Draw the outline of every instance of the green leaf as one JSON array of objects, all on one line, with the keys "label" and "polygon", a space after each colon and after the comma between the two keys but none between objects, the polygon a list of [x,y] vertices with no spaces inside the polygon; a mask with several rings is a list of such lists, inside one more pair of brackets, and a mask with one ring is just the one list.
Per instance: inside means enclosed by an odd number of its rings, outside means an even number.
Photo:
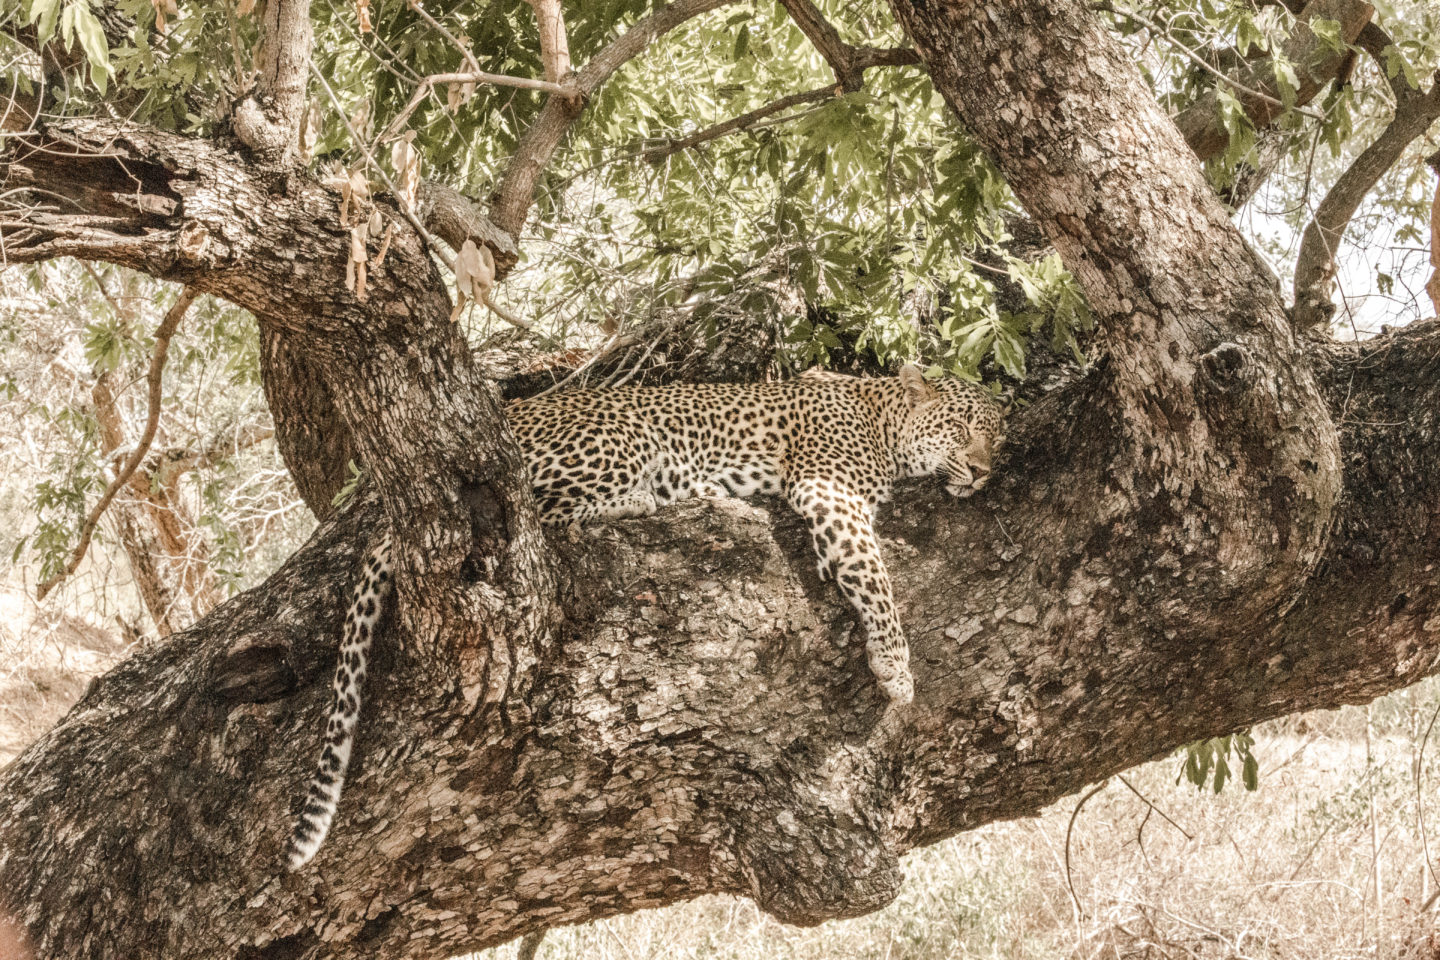
[{"label": "green leaf", "polygon": [[28,25],[36,25],[36,34],[38,42],[43,44],[53,37],[60,12],[60,0],[32,0],[28,20]]},{"label": "green leaf", "polygon": [[1317,18],[1309,22],[1310,31],[1329,49],[1337,52],[1345,46],[1341,31],[1341,24],[1337,20],[1325,18]]},{"label": "green leaf", "polygon": [[1393,78],[1403,73],[1406,83],[1411,89],[1419,90],[1419,78],[1414,68],[1397,45],[1392,44],[1385,47],[1383,53],[1385,60],[1387,78]]},{"label": "green leaf", "polygon": [[737,61],[744,57],[749,48],[750,40],[750,32],[748,26],[742,26],[737,34],[732,54],[732,58]]},{"label": "green leaf", "polygon": [[75,32],[89,61],[91,80],[102,95],[106,94],[109,77],[113,74],[110,63],[108,43],[99,21],[84,2],[73,4],[66,9],[67,15],[72,9],[76,12],[74,18]]}]

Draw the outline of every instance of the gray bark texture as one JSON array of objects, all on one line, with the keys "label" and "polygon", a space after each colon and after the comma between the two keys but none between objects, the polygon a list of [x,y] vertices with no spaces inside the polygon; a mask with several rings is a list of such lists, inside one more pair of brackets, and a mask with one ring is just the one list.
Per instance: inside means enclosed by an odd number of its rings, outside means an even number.
[{"label": "gray bark texture", "polygon": [[[783,921],[805,924],[866,913],[890,903],[903,880],[899,855],[990,821],[1030,814],[1081,787],[1194,740],[1304,709],[1365,701],[1431,674],[1440,662],[1440,324],[1430,323],[1359,346],[1297,345],[1273,282],[1225,217],[1175,126],[1161,113],[1125,56],[1079,0],[895,3],[896,12],[941,89],[1085,288],[1103,324],[1098,363],[1017,412],[990,487],[960,502],[924,482],[904,488],[878,523],[912,649],[916,703],[890,709],[869,678],[853,618],[834,588],[817,580],[803,525],[779,502],[686,503],[648,519],[540,536],[519,458],[493,395],[448,319],[442,284],[415,236],[402,230],[363,303],[343,289],[344,239],[331,196],[303,177],[261,174],[221,147],[97,121],[47,127],[44,167],[12,150],[7,174],[74,200],[79,210],[4,236],[12,263],[64,255],[101,256],[241,302],[320,382],[374,483],[264,584],[95,682],[74,711],[0,774],[0,909],[24,930],[36,957],[440,958],[548,928],[724,891],[746,895]],[[282,853],[314,761],[347,591],[365,547],[387,527],[397,536],[398,596],[376,647],[353,767],[331,835],[311,867],[284,875]],[[290,430],[288,456],[304,456],[310,434]],[[277,410],[277,433],[304,409]]]}]

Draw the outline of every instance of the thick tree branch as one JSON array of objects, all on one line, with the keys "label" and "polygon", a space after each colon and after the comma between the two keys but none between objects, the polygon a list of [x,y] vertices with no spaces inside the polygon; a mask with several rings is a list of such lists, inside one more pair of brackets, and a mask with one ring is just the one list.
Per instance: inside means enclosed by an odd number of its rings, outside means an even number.
[{"label": "thick tree branch", "polygon": [[299,125],[307,103],[307,88],[313,39],[309,0],[267,0],[264,8],[261,42],[256,54],[257,84],[254,93],[235,106],[234,125],[236,136],[254,151],[258,159],[270,163],[286,163],[296,154]]},{"label": "thick tree branch", "polygon": [[518,249],[513,238],[496,227],[485,215],[479,204],[450,187],[435,181],[422,180],[418,192],[418,213],[427,228],[457,252],[467,239],[489,248],[495,260],[497,278],[503,277],[519,261]]},{"label": "thick tree branch", "polygon": [[499,187],[491,199],[490,220],[496,227],[518,240],[534,196],[540,177],[558,145],[583,109],[583,98],[588,98],[622,65],[641,53],[655,39],[694,17],[736,0],[675,0],[637,22],[593,57],[572,79],[582,100],[551,96],[522,138],[507,166]]},{"label": "thick tree branch", "polygon": [[182,318],[199,293],[195,290],[184,288],[157,328],[152,356],[146,377],[148,388],[148,409],[146,423],[132,453],[89,513],[82,525],[78,543],[65,567],[37,586],[37,600],[43,600],[55,586],[73,573],[84,557],[99,521],[119,490],[127,484],[148,453],[158,427],[162,397],[163,372],[170,341]]},{"label": "thick tree branch", "polygon": [[[1331,186],[1304,232],[1295,267],[1293,320],[1298,331],[1323,335],[1336,310],[1333,295],[1338,266],[1338,253],[1346,229],[1364,199],[1415,139],[1422,138],[1440,116],[1440,73],[1435,74],[1428,93],[1410,89],[1403,81],[1392,85],[1397,97],[1392,120]],[[1375,38],[1384,32],[1371,24],[1371,41],[1365,45],[1384,73],[1383,47],[1389,45]]]},{"label": "thick tree branch", "polygon": [[787,921],[808,922],[879,908],[898,888],[897,855],[992,820],[1028,815],[1071,791],[1187,742],[1299,710],[1363,701],[1432,673],[1440,661],[1440,390],[1430,372],[1440,360],[1440,328],[1430,323],[1396,336],[1319,353],[1325,402],[1342,429],[1346,491],[1324,559],[1287,614],[1256,629],[1236,625],[1204,644],[1150,630],[1136,614],[1141,581],[1172,573],[1144,531],[1118,528],[1099,509],[1076,515],[1063,490],[1102,488],[1123,424],[1096,407],[1107,371],[1046,393],[1015,419],[1010,449],[983,497],[955,503],[925,484],[904,490],[881,524],[921,679],[912,713],[888,720],[851,637],[851,618],[835,591],[814,578],[806,531],[782,506],[698,502],[551,543],[563,558],[569,621],[531,696],[532,710],[507,730],[455,719],[453,698],[388,630],[355,768],[333,839],[309,877],[276,879],[292,799],[307,775],[338,619],[359,546],[380,515],[373,499],[323,529],[268,585],[237,600],[180,641],[140,656],[99,681],[65,721],[0,775],[0,908],[25,924],[44,958],[134,955],[160,943],[171,960],[214,955],[395,958],[455,955],[539,929],[718,892],[741,892]]},{"label": "thick tree branch", "polygon": [[[1084,289],[1100,321],[1105,347],[1117,369],[1107,405],[1125,418],[1135,489],[1168,490],[1156,509],[1174,516],[1178,529],[1193,529],[1199,503],[1217,537],[1204,547],[1176,542],[1188,573],[1172,587],[1184,594],[1184,583],[1251,582],[1228,615],[1263,620],[1285,605],[1319,554],[1338,493],[1339,470],[1333,426],[1301,361],[1273,276],[1230,223],[1188,147],[1155,101],[1129,54],[1079,0],[928,3],[893,0],[892,5],[930,70],[931,80],[961,116]],[[1199,637],[1196,620],[1172,621],[1166,609],[1187,606],[1169,591],[1153,596],[1156,629]],[[1276,494],[1265,506],[1241,491],[1258,486]],[[1260,372],[1272,365],[1299,372],[1273,381]]]},{"label": "thick tree branch", "polygon": [[[1347,49],[1334,50],[1312,32],[1307,23],[1317,19],[1330,19],[1339,22],[1341,39],[1347,44],[1354,42],[1373,14],[1373,7],[1363,0],[1312,0],[1297,17],[1296,28],[1282,49],[1283,57],[1295,64],[1299,85],[1293,101],[1296,106],[1306,106],[1337,75],[1349,56]],[[1210,93],[1202,96],[1174,120],[1198,158],[1207,160],[1221,153],[1229,143],[1229,135],[1222,124],[1216,95]],[[1268,61],[1256,65],[1240,82],[1243,91],[1238,98],[1251,122],[1257,127],[1266,127],[1284,110],[1278,85]]]},{"label": "thick tree branch", "polygon": [[[0,223],[0,238],[12,263],[46,259],[59,249],[107,259],[226,298],[253,312],[262,325],[262,345],[272,336],[286,343],[281,371],[309,370],[325,386],[323,407],[344,424],[357,462],[380,482],[389,515],[398,518],[402,552],[415,551],[401,563],[425,589],[401,604],[434,662],[468,698],[523,697],[538,651],[550,642],[553,593],[526,475],[491,392],[471,363],[469,346],[449,318],[450,303],[433,260],[415,230],[397,229],[384,265],[370,274],[370,299],[359,302],[343,283],[348,229],[337,220],[339,198],[298,174],[278,193],[267,175],[211,144],[110,121],[75,120],[51,125],[7,154],[10,182],[63,198],[56,212],[31,213],[16,225]],[[267,382],[270,399],[298,399],[298,407],[273,406],[279,444],[289,463],[312,454],[293,429],[315,412],[314,401]],[[504,634],[506,622],[520,624],[514,638]],[[525,597],[506,607],[504,597]]]}]

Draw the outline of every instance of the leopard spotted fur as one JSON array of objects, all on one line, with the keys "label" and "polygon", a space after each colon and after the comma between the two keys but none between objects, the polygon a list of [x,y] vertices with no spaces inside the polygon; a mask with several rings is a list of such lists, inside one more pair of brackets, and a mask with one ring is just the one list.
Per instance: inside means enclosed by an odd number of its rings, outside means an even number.
[{"label": "leopard spotted fur", "polygon": [[[645,516],[668,504],[695,496],[781,495],[808,525],[822,578],[832,578],[857,613],[865,634],[869,665],[881,690],[895,703],[908,703],[914,694],[908,649],[873,523],[875,506],[889,499],[896,478],[940,474],[951,494],[966,497],[985,484],[1001,429],[1001,409],[985,390],[963,381],[926,382],[916,367],[907,366],[894,378],[862,379],[824,373],[789,381],[749,385],[683,384],[579,390],[512,402],[506,412],[525,455],[542,522],[557,524]],[[370,553],[347,617],[322,756],[291,844],[288,866],[299,870],[319,848],[334,817],[351,750],[370,640],[392,577],[388,537]]]}]

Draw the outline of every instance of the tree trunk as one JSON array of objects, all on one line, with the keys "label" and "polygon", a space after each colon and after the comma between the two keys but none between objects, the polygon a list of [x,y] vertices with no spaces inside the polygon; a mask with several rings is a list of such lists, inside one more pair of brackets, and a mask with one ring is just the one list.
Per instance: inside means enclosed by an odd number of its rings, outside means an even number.
[{"label": "tree trunk", "polygon": [[[373,483],[371,496],[329,522],[267,583],[96,682],[70,716],[0,775],[0,906],[27,930],[39,957],[440,957],[497,943],[532,930],[724,891],[746,894],[780,919],[805,924],[877,910],[896,895],[900,853],[991,820],[1029,814],[1076,788],[1191,741],[1300,709],[1366,700],[1430,674],[1440,662],[1440,455],[1436,447],[1440,329],[1433,325],[1361,347],[1301,350],[1291,336],[1275,284],[1227,221],[1175,127],[1158,109],[1128,60],[1080,2],[894,3],[934,78],[1085,288],[1103,326],[1103,357],[1087,377],[1045,394],[1016,416],[992,485],[972,500],[940,502],[933,487],[905,491],[879,525],[912,648],[917,702],[889,710],[870,680],[847,607],[814,576],[806,533],[786,509],[733,503],[681,505],[653,518],[540,539],[517,451],[448,314],[438,276],[415,236],[402,229],[363,303],[343,289],[344,231],[334,221],[335,198],[300,176],[274,179],[211,145],[96,121],[52,126],[44,163],[11,162],[10,175],[71,199],[78,210],[4,236],[12,263],[68,254],[100,255],[240,302],[316,372]],[[354,766],[331,837],[306,871],[282,875],[281,856],[316,753],[341,614],[360,552],[388,525],[400,539],[397,612],[381,635]]]}]

